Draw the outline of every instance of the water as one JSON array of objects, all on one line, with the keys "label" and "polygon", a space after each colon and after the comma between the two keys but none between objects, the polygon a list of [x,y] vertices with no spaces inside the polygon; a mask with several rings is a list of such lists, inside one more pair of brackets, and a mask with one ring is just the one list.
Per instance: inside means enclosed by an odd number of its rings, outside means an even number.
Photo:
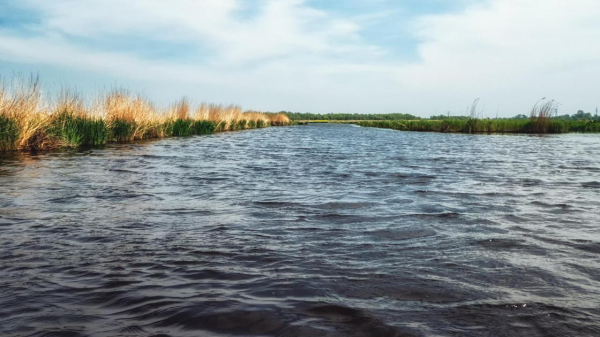
[{"label": "water", "polygon": [[600,336],[600,137],[596,135],[524,136],[480,136],[401,132],[344,125],[308,125],[110,146],[106,148],[0,158],[0,336],[197,336],[264,335],[291,336]]}]

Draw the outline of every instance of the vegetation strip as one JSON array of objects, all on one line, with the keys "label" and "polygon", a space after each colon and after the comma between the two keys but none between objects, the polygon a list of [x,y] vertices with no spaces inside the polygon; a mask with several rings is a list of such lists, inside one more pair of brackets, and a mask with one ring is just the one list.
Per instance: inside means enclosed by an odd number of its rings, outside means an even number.
[{"label": "vegetation strip", "polygon": [[536,134],[577,132],[586,133],[600,132],[600,116],[580,111],[573,115],[557,115],[557,104],[552,100],[548,101],[544,98],[534,105],[529,116],[519,115],[514,118],[477,118],[481,113],[477,111],[478,98],[467,110],[470,116],[463,116],[453,117],[441,115],[425,119],[416,116],[405,114],[330,114],[322,115],[306,113],[286,113],[295,123],[348,123],[366,127],[384,128],[405,131],[436,132],[467,133],[519,133]]},{"label": "vegetation strip", "polygon": [[384,128],[405,131],[436,132],[465,133],[519,133],[536,134],[577,132],[588,133],[600,132],[600,122],[596,121],[579,121],[555,119],[540,119],[536,118],[524,119],[477,119],[472,119],[414,120],[378,121],[357,121],[351,123],[365,127],[371,127]]},{"label": "vegetation strip", "polygon": [[105,95],[100,96],[95,104],[86,105],[81,97],[65,89],[54,104],[43,106],[38,78],[32,78],[28,81],[15,81],[12,85],[0,84],[0,152],[46,150],[64,147],[95,146],[115,142],[131,142],[136,140],[209,134],[216,132],[261,128],[272,126],[291,125],[290,120],[285,114],[274,114],[251,111],[243,111],[240,107],[232,105],[227,106],[203,103],[193,109],[185,98],[163,110],[158,109],[149,101],[141,96],[133,95],[123,90],[115,90]]}]

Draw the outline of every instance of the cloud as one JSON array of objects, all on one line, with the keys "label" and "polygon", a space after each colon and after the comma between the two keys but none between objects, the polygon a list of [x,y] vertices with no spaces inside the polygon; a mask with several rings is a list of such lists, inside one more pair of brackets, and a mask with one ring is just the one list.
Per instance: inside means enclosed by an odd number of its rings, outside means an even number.
[{"label": "cloud", "polygon": [[[112,73],[116,78],[148,81],[149,92],[178,87],[184,94],[192,90],[217,92],[217,97],[210,100],[230,99],[249,103],[272,110],[302,108],[308,102],[325,102],[322,106],[327,109],[340,109],[325,97],[315,97],[326,92],[339,98],[341,90],[361,91],[359,87],[353,89],[343,83],[334,86],[330,79],[337,77],[346,78],[357,72],[370,72],[364,80],[370,77],[381,66],[359,62],[379,54],[379,49],[361,41],[357,33],[360,28],[352,21],[334,17],[323,11],[309,7],[302,1],[291,0],[263,1],[252,15],[244,18],[245,2],[229,0],[207,1],[177,1],[135,0],[124,2],[110,0],[81,2],[64,0],[51,3],[38,0],[24,0],[23,4],[37,12],[41,18],[39,25],[30,27],[32,34],[26,37],[7,30],[0,32],[0,58],[14,62],[49,64],[101,73]],[[156,44],[178,42],[198,47],[199,51],[185,62],[168,59],[159,60],[123,50],[106,50],[105,39],[145,39]],[[188,49],[179,53],[190,53]],[[280,98],[287,97],[287,103]]]},{"label": "cloud", "polygon": [[24,0],[30,8],[35,8],[42,13],[43,21],[42,27],[44,31],[56,32],[66,36],[72,36],[91,39],[126,36],[132,39],[138,38],[154,40],[158,43],[165,41],[183,42],[207,47],[211,53],[213,62],[219,65],[240,64],[277,57],[284,57],[300,52],[307,54],[335,53],[355,49],[357,27],[352,22],[329,17],[325,12],[313,9],[304,5],[304,1],[292,0],[263,1],[256,14],[246,19],[243,14],[249,3],[235,0],[207,0],[203,1],[179,0],[166,2],[161,0],[132,0],[128,1],[108,0],[90,0],[86,2],[61,0],[51,2],[39,0]]},{"label": "cloud", "polygon": [[[69,0],[20,0],[12,5],[37,17],[25,26],[5,27],[0,30],[0,59],[18,64],[39,65],[43,78],[45,66],[75,69],[92,77],[98,74],[109,75],[115,81],[133,81],[151,96],[170,97],[180,93],[198,99],[240,103],[249,108],[270,110],[372,112],[409,112],[426,116],[447,111],[459,112],[478,96],[487,107],[487,115],[512,115],[524,112],[540,97],[549,96],[561,101],[566,113],[580,108],[592,110],[598,102],[596,78],[600,75],[600,27],[600,3],[588,0],[557,1],[517,0],[466,1],[462,8],[442,14],[416,15],[402,24],[372,24],[378,20],[395,20],[396,11],[406,18],[410,8],[399,8],[384,15],[379,7],[369,11],[342,14],[325,8],[315,8],[310,2],[299,0],[269,0],[253,1],[231,0],[176,0],[167,2],[159,0],[90,0],[85,2]],[[403,48],[413,49],[417,57],[401,58],[394,51],[401,39]],[[400,38],[372,39],[373,34]],[[414,45],[404,43],[416,40]]]},{"label": "cloud", "polygon": [[465,103],[477,97],[492,103],[494,113],[498,105],[504,105],[504,111],[513,114],[522,111],[542,96],[553,97],[562,102],[572,111],[580,106],[590,109],[600,101],[597,95],[597,78],[600,73],[600,24],[600,3],[588,0],[575,0],[567,2],[554,0],[543,1],[527,0],[493,0],[471,5],[462,11],[455,13],[420,17],[415,24],[415,33],[422,41],[418,46],[420,62],[401,68],[399,77],[411,79],[410,85],[404,81],[404,86],[421,98],[429,97],[445,102],[450,110],[457,105],[446,103],[458,98]]}]

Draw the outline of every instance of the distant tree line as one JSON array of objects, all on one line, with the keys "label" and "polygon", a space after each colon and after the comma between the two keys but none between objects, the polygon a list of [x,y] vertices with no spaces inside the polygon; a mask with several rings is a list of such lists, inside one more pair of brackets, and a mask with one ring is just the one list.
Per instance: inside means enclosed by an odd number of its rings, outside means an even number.
[{"label": "distant tree line", "polygon": [[471,118],[468,116],[461,116],[445,115],[441,114],[439,115],[434,115],[429,118],[429,119],[434,120],[438,120],[455,119],[466,119],[464,120]]},{"label": "distant tree line", "polygon": [[593,115],[589,112],[584,112],[583,110],[579,110],[576,114],[568,115],[568,114],[556,116],[555,118],[557,118],[567,120],[589,120],[600,121],[600,117],[597,112]]},{"label": "distant tree line", "polygon": [[[587,113],[582,110],[580,110],[575,114],[571,114],[557,115],[550,117],[552,118],[564,120],[593,121],[600,121],[600,117],[597,112],[593,115],[592,113],[588,112]],[[514,117],[514,119],[526,119],[531,117],[523,114],[519,114]]]},{"label": "distant tree line", "polygon": [[[292,120],[297,121],[314,121],[318,120],[345,121],[360,121],[365,120],[378,121],[411,120],[420,120],[427,119],[410,114],[399,113],[377,114],[363,114],[331,113],[325,114],[292,112],[281,111],[285,114]],[[575,114],[570,115],[568,114],[552,116],[552,118],[567,120],[577,120],[600,121],[600,117],[597,113],[593,114],[589,112],[585,112],[580,110]],[[452,120],[470,119],[471,117],[467,116],[441,115],[434,115],[429,118],[431,120],[441,120],[454,119]],[[527,119],[531,117],[522,113],[511,118],[498,118],[501,119]]]},{"label": "distant tree line", "polygon": [[281,111],[293,120],[305,120],[309,121],[316,120],[414,120],[421,119],[423,118],[408,114],[399,113],[379,114],[363,114],[331,113],[326,114],[306,113],[291,112]]}]

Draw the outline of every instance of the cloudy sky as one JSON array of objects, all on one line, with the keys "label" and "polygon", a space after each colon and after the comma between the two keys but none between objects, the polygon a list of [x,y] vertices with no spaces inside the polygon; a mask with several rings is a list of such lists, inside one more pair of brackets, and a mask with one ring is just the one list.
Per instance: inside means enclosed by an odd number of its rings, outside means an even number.
[{"label": "cloudy sky", "polygon": [[197,102],[237,103],[246,108],[273,111],[376,113],[402,112],[426,116],[443,113],[461,114],[474,99],[480,98],[484,116],[510,116],[527,112],[538,99],[549,96],[561,103],[560,113],[573,113],[580,109],[593,112],[600,103],[600,0],[347,0],[341,1],[315,0],[0,0],[0,74],[6,77],[16,73],[39,73],[49,92],[66,83],[85,93],[123,85],[162,104],[184,95]]}]

